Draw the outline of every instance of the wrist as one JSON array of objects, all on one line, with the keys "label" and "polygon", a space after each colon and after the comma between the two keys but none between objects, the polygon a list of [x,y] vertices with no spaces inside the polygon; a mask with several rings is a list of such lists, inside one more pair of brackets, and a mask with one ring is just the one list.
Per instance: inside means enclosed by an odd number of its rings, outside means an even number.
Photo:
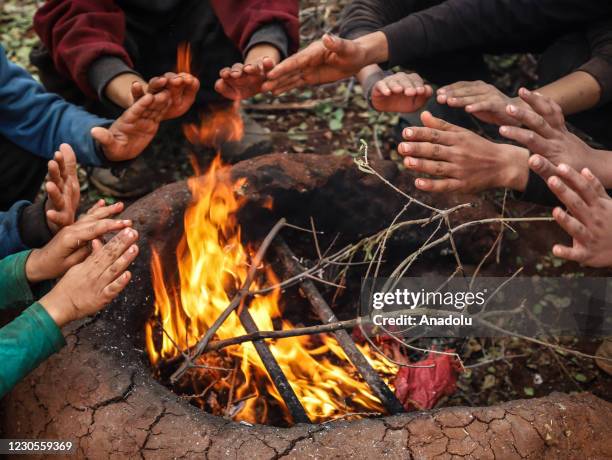
[{"label": "wrist", "polygon": [[57,325],[60,328],[71,322],[74,319],[71,313],[74,309],[70,300],[61,294],[57,286],[50,291],[50,292],[40,299],[38,303],[42,306]]},{"label": "wrist", "polygon": [[389,50],[387,38],[383,32],[378,31],[370,34],[365,35],[354,40],[359,46],[363,49],[364,53],[362,66],[365,67],[367,65],[383,63],[389,60]]},{"label": "wrist", "polygon": [[279,50],[274,45],[266,43],[261,43],[252,47],[248,52],[245,58],[245,65],[251,64],[255,64],[258,60],[267,57],[273,60],[275,65],[279,63],[281,59],[281,54]]},{"label": "wrist", "polygon": [[500,158],[501,162],[499,171],[500,171],[499,183],[498,186],[505,188],[511,189],[518,192],[523,192],[526,188],[529,177],[529,167],[528,165],[529,153],[526,149],[512,145],[498,144],[500,147]]},{"label": "wrist", "polygon": [[26,261],[25,270],[26,278],[30,284],[36,284],[43,281],[47,280],[48,278],[45,274],[43,267],[42,258],[40,249],[33,249],[30,253]]},{"label": "wrist", "polygon": [[109,82],[104,90],[105,97],[115,104],[125,109],[129,108],[134,102],[134,100],[131,89],[134,82],[140,82],[146,89],[147,83],[139,76],[132,73],[124,73],[115,77]]}]

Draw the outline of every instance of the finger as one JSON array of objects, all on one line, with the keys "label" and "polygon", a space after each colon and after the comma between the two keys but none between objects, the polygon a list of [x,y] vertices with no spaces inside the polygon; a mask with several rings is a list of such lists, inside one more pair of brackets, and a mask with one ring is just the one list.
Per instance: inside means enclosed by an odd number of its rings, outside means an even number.
[{"label": "finger", "polygon": [[59,149],[62,155],[64,163],[64,168],[68,177],[72,176],[75,177],[77,176],[77,161],[75,152],[69,144],[62,143]]},{"label": "finger", "polygon": [[434,93],[432,86],[428,85],[425,85],[425,89],[424,94],[425,97],[429,98],[433,96],[433,91]]},{"label": "finger", "polygon": [[531,170],[532,170],[546,181],[548,178],[558,173],[557,168],[554,164],[544,157],[536,154],[530,157],[528,163]]},{"label": "finger", "polygon": [[133,229],[129,228],[125,228],[111,239],[95,256],[93,261],[100,270],[101,275],[109,267],[133,244],[138,240],[138,233]]},{"label": "finger", "polygon": [[106,296],[108,302],[110,302],[116,298],[128,285],[131,279],[131,272],[126,271],[118,277],[111,283],[104,288],[102,292],[104,296]]},{"label": "finger", "polygon": [[92,221],[80,221],[72,227],[69,244],[72,247],[80,247],[83,243],[88,242],[101,237],[108,233],[114,232],[125,229],[130,230],[125,220],[102,219],[104,220]]},{"label": "finger", "polygon": [[402,142],[398,147],[398,151],[401,155],[427,159],[442,160],[449,161],[452,157],[451,150],[447,147],[442,145],[425,142]]},{"label": "finger", "polygon": [[163,91],[166,87],[169,81],[167,77],[163,76],[159,77],[154,77],[150,80],[148,85],[147,92],[151,94],[156,94],[159,92]]},{"label": "finger", "polygon": [[216,92],[231,100],[235,100],[240,98],[239,92],[233,87],[227,84],[224,79],[218,79],[215,84],[214,88]]},{"label": "finger", "polygon": [[275,63],[273,59],[269,57],[264,57],[263,62],[263,71],[266,73],[270,71],[275,67]]},{"label": "finger", "polygon": [[123,211],[124,205],[121,201],[112,205],[106,206],[106,205],[99,207],[95,206],[89,210],[87,214],[80,219],[81,220],[91,221],[105,219],[117,214]]},{"label": "finger", "polygon": [[545,138],[550,138],[554,136],[555,132],[543,116],[532,111],[517,107],[516,105],[511,104],[506,107],[506,111],[508,115],[516,120],[521,124],[539,134]]},{"label": "finger", "polygon": [[61,151],[57,151],[54,155],[54,159],[58,166],[60,175],[63,181],[65,182],[68,178],[68,172],[67,174],[66,166],[63,153]]},{"label": "finger", "polygon": [[61,176],[60,169],[58,162],[54,160],[50,160],[48,163],[48,174],[50,181],[56,184],[59,189],[63,189],[64,185],[63,180]]},{"label": "finger", "polygon": [[231,69],[230,67],[226,67],[222,69],[221,70],[219,74],[220,78],[224,79],[228,79],[231,78]]},{"label": "finger", "polygon": [[[404,88],[403,84],[400,84],[397,78],[394,78],[389,80],[388,85],[392,92],[397,95],[398,94],[403,94],[405,88]],[[414,88],[413,88],[411,83],[409,81],[408,84],[413,91],[414,93]]]},{"label": "finger", "polygon": [[[110,149],[114,143],[115,139],[112,133],[108,129],[100,127],[95,127],[91,129],[91,134],[95,141],[96,141],[104,148]],[[113,158],[108,158],[111,160]]]},{"label": "finger", "polygon": [[549,187],[555,195],[579,221],[586,223],[589,219],[589,208],[582,198],[563,181],[557,176],[551,176],[547,182]]},{"label": "finger", "polygon": [[601,198],[610,198],[606,190],[601,182],[588,168],[584,168],[580,173],[590,182],[591,186],[597,195]]},{"label": "finger", "polygon": [[558,207],[553,210],[553,216],[555,220],[571,237],[576,239],[580,241],[586,241],[588,235],[588,231],[584,225],[574,217],[565,211]]},{"label": "finger", "polygon": [[547,147],[547,140],[535,132],[531,130],[523,128],[508,126],[503,126],[498,130],[502,136],[508,139],[513,140],[523,145],[533,153],[537,153],[545,157],[549,150]]},{"label": "finger", "polygon": [[132,97],[134,101],[138,101],[139,99],[145,95],[145,90],[143,85],[139,82],[133,82],[130,89],[131,91]]},{"label": "finger", "polygon": [[101,277],[101,279],[104,283],[109,284],[115,280],[119,276],[123,273],[136,258],[139,250],[137,244],[133,244],[126,249],[124,253],[114,261],[104,272]]},{"label": "finger", "polygon": [[[423,123],[426,127],[443,131],[452,132],[458,132],[456,133],[467,131],[457,126],[452,124],[440,118],[434,116],[428,111],[426,111],[421,114],[421,119]],[[449,136],[449,138],[453,138],[453,136]]]},{"label": "finger", "polygon": [[45,185],[46,193],[47,191],[48,198],[51,202],[52,205],[55,210],[60,211],[64,209],[65,205],[65,201],[64,197],[59,188],[54,182],[48,181]]},{"label": "finger", "polygon": [[65,259],[66,265],[69,268],[82,262],[91,254],[91,249],[87,246],[83,246],[78,249],[72,253]]},{"label": "finger", "polygon": [[381,95],[386,97],[391,96],[392,92],[385,80],[381,80],[375,84],[373,90],[373,95],[377,93],[377,95]]},{"label": "finger", "polygon": [[436,180],[421,178],[415,180],[415,186],[420,190],[427,192],[434,193],[453,192],[461,189],[462,185],[462,182],[456,179],[448,179]]},{"label": "finger", "polygon": [[452,164],[447,162],[437,161],[430,160],[412,157],[406,157],[404,160],[404,164],[409,170],[425,174],[441,177],[455,177],[455,171]]},{"label": "finger", "polygon": [[404,129],[403,134],[404,139],[411,142],[411,143],[426,142],[434,144],[439,144],[448,146],[453,144],[453,138],[451,133],[426,127],[412,127]]},{"label": "finger", "polygon": [[469,113],[488,112],[492,112],[496,108],[494,101],[488,100],[473,101],[475,102],[469,104],[465,106],[465,110]]},{"label": "finger", "polygon": [[100,239],[95,239],[91,241],[92,253],[96,253],[103,248],[104,244],[103,243]]},{"label": "finger", "polygon": [[474,104],[481,101],[484,97],[480,95],[476,95],[472,96],[452,97],[448,98],[448,105],[451,107],[465,107],[471,104]]},{"label": "finger", "polygon": [[271,92],[277,96],[283,93],[290,91],[290,90],[300,88],[306,85],[306,82],[300,74],[298,74],[293,77],[284,81],[284,82]]},{"label": "finger", "polygon": [[593,204],[599,197],[599,195],[591,185],[591,182],[585,177],[574,169],[565,164],[560,164],[558,167],[558,176],[583,199],[586,204]]},{"label": "finger", "polygon": [[330,51],[332,51],[340,55],[350,55],[354,49],[354,44],[349,40],[344,39],[332,34],[326,34],[322,37],[322,41],[325,47]]},{"label": "finger", "polygon": [[231,68],[231,77],[236,79],[242,77],[244,64],[240,63],[235,63]]},{"label": "finger", "polygon": [[438,94],[442,94],[447,96],[448,98],[455,97],[461,97],[470,96],[478,94],[482,94],[488,91],[488,85],[481,81],[460,81],[443,87],[438,90]]},{"label": "finger", "polygon": [[579,248],[569,247],[557,244],[553,248],[553,253],[556,257],[576,262],[581,263],[586,259],[586,253],[583,249]]},{"label": "finger", "polygon": [[565,124],[563,113],[559,105],[551,99],[536,92],[529,91],[525,88],[521,88],[519,91],[519,97],[525,102],[538,114],[545,118],[551,126],[557,129],[563,128]]}]

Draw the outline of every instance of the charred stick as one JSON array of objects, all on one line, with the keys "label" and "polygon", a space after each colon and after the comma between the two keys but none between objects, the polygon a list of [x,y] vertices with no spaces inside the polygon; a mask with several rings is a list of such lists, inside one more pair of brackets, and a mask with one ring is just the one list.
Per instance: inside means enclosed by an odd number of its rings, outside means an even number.
[{"label": "charred stick", "polygon": [[[279,392],[287,406],[293,419],[294,423],[311,423],[301,403],[297,397],[290,384],[268,346],[262,339],[252,341],[257,352],[270,376],[270,380]],[[239,315],[240,321],[247,332],[252,334],[258,332],[257,326],[249,311],[245,305]]]},{"label": "charred stick", "polygon": [[[334,332],[337,341],[348,357],[375,394],[379,398],[390,414],[396,414],[404,410],[402,405],[382,379],[369,363],[363,354],[359,351],[351,337],[346,330],[342,329]],[[338,321],[332,310],[323,298],[314,284],[310,279],[301,280],[302,289],[320,320],[325,324],[332,323]],[[274,245],[278,255],[289,275],[296,275],[306,270],[299,264],[297,259],[284,241],[280,240]]]},{"label": "charred stick", "polygon": [[281,218],[270,231],[263,241],[256,254],[253,260],[244,283],[223,313],[219,316],[205,334],[198,342],[194,348],[194,353],[182,363],[180,367],[174,372],[170,378],[171,383],[175,383],[191,366],[194,360],[202,354],[210,341],[219,328],[237,307],[238,308],[244,299],[249,294],[249,290],[254,280],[257,270],[263,259],[268,248],[278,233],[286,223],[285,219]]}]

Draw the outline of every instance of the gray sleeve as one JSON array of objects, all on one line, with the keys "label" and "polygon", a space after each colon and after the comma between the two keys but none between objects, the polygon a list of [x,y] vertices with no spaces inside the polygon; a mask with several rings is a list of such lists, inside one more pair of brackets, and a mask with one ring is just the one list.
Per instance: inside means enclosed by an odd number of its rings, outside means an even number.
[{"label": "gray sleeve", "polygon": [[100,100],[105,102],[109,102],[104,93],[106,87],[113,78],[125,73],[139,74],[125,63],[122,59],[114,56],[103,56],[96,60],[90,67],[88,71],[88,79],[91,86],[96,92]]},{"label": "gray sleeve", "polygon": [[277,48],[281,55],[281,59],[284,59],[288,56],[289,40],[283,26],[279,23],[269,23],[259,28],[251,37],[244,51],[244,56],[246,56],[250,50],[250,49],[259,44],[265,43],[273,46]]}]

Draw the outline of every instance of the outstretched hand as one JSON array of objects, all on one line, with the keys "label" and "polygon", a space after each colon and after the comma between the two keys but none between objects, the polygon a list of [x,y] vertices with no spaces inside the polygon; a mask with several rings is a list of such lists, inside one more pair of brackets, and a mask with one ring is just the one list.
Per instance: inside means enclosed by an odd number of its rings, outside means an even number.
[{"label": "outstretched hand", "polygon": [[48,197],[45,206],[46,217],[48,226],[52,233],[55,234],[61,229],[74,223],[77,209],[79,204],[80,196],[80,189],[77,174],[77,165],[76,156],[70,145],[66,144],[61,144],[59,150],[55,154],[53,160],[49,161],[48,166],[48,177],[45,187]]},{"label": "outstretched hand", "polygon": [[506,107],[506,114],[514,120],[513,124],[522,126],[502,126],[499,133],[507,138],[525,146],[531,153],[540,155],[556,166],[564,163],[577,170],[591,166],[591,161],[598,157],[590,146],[568,131],[562,111],[559,105],[551,99],[538,93],[521,88],[518,95],[528,108],[520,107],[512,103]]},{"label": "outstretched hand", "polygon": [[283,93],[290,90],[308,85],[315,85],[337,81],[354,75],[369,63],[367,59],[367,52],[364,46],[357,40],[347,40],[326,33],[322,39],[314,42],[304,49],[283,61],[272,69],[268,75],[268,81],[262,85],[262,91],[271,91],[276,95]]},{"label": "outstretched hand", "polygon": [[470,131],[435,117],[430,112],[425,112],[420,116],[425,127],[411,127],[404,130],[403,136],[405,140],[398,147],[399,153],[404,156],[404,164],[408,170],[437,177],[416,179],[415,186],[422,191],[438,193],[443,192],[452,192],[473,193],[497,187],[506,187],[518,190],[524,189],[528,176],[528,168],[527,164],[528,152],[521,148],[514,146],[494,143]]},{"label": "outstretched hand", "polygon": [[70,268],[67,272],[51,291],[40,300],[40,304],[44,307],[52,318],[60,327],[72,321],[83,318],[96,313],[113,300],[127,285],[131,278],[131,273],[127,270],[138,254],[138,247],[135,243],[138,239],[138,234],[135,229],[128,228],[115,235],[106,245],[96,244],[93,253],[86,258],[83,262]]},{"label": "outstretched hand", "polygon": [[372,88],[370,98],[372,106],[379,112],[398,112],[409,113],[414,112],[422,108],[433,94],[433,90],[431,86],[424,83],[423,79],[417,73],[409,73],[399,72],[388,76],[378,81]]},{"label": "outstretched hand", "polygon": [[182,72],[181,73],[167,72],[162,76],[152,78],[146,86],[139,82],[134,82],[131,87],[132,97],[135,102],[139,100],[148,93],[155,95],[165,90],[169,92],[170,102],[166,111],[161,120],[167,120],[177,118],[185,114],[193,104],[200,86],[199,80],[194,76],[188,73]]},{"label": "outstretched hand", "polygon": [[110,217],[123,211],[123,203],[118,203],[108,206],[99,202],[75,223],[61,229],[49,243],[40,249],[34,249],[30,254],[26,262],[25,270],[28,281],[33,284],[43,281],[56,279],[64,274],[68,269],[84,260],[91,253],[90,242],[93,246],[101,244],[98,239],[107,233],[118,231],[133,224],[128,220],[115,220]]},{"label": "outstretched hand", "polygon": [[226,98],[233,100],[239,100],[246,99],[255,95],[262,91],[262,86],[266,80],[268,72],[274,68],[275,64],[274,60],[270,57],[258,58],[255,62],[245,64],[241,63],[237,63],[230,67],[223,68],[220,72],[220,77],[215,84],[215,90]]},{"label": "outstretched hand", "polygon": [[522,101],[513,99],[507,96],[494,86],[482,81],[463,81],[442,87],[437,90],[437,102],[455,108],[463,108],[466,112],[471,114],[483,122],[500,125],[518,125],[518,122],[512,117],[507,114],[506,108],[511,102],[521,106]]},{"label": "outstretched hand", "polygon": [[157,132],[160,122],[165,116],[171,102],[168,90],[164,90],[156,94],[145,94],[123,113],[109,128],[95,127],[91,130],[92,137],[101,145],[103,153],[108,160],[116,162],[130,160],[138,156],[149,144]]},{"label": "outstretched hand", "polygon": [[[568,209],[564,210],[559,207],[554,209],[553,216],[556,221],[573,239],[572,247],[556,244],[553,248],[553,254],[558,257],[578,262],[591,267],[612,267],[612,200],[608,195],[602,184],[588,168],[584,168],[580,173],[566,164],[560,164],[556,169],[557,175],[550,176],[547,182],[550,189]],[[548,162],[543,157],[541,161]]]}]

